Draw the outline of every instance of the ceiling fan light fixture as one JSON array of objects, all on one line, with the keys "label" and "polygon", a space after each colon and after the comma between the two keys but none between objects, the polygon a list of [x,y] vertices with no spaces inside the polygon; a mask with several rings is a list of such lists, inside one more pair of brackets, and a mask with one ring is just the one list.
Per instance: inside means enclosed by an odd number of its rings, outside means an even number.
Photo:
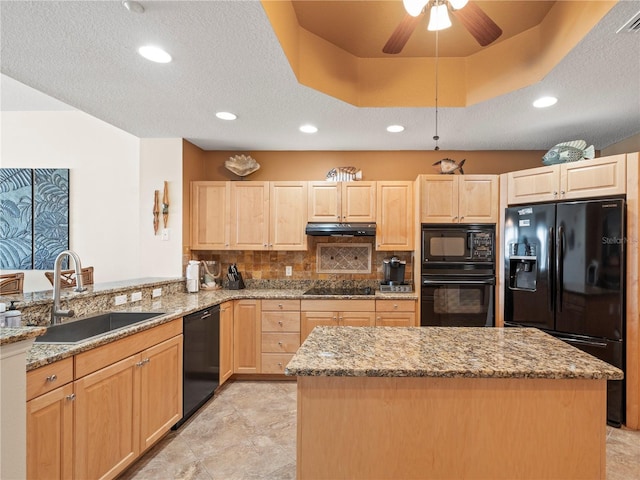
[{"label": "ceiling fan light fixture", "polygon": [[313,125],[309,124],[307,124],[300,126],[299,129],[301,132],[311,134],[316,133],[318,130],[318,128]]},{"label": "ceiling fan light fixture", "polygon": [[405,9],[410,16],[416,17],[420,15],[427,4],[429,0],[403,0],[403,4]]},{"label": "ceiling fan light fixture", "polygon": [[405,127],[401,125],[390,125],[386,127],[387,132],[394,133],[399,133],[405,130]]},{"label": "ceiling fan light fixture", "polygon": [[537,108],[546,108],[556,104],[558,100],[556,97],[549,96],[545,96],[537,99],[533,102],[533,106]]},{"label": "ceiling fan light fixture", "polygon": [[441,4],[435,5],[431,7],[428,28],[429,31],[437,31],[445,29],[451,27],[452,24],[448,15],[448,10],[446,4],[442,3]]},{"label": "ceiling fan light fixture", "polygon": [[454,10],[459,10],[465,7],[468,2],[468,0],[449,0],[449,2],[451,6]]}]

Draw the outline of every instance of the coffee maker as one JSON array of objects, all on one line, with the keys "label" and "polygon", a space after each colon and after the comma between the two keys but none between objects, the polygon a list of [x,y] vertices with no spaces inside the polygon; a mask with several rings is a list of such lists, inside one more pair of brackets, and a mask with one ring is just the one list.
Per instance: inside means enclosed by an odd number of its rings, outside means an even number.
[{"label": "coffee maker", "polygon": [[383,281],[381,282],[380,289],[381,292],[411,292],[412,290],[411,285],[405,282],[404,276],[405,278],[406,260],[401,260],[395,256],[383,259]]}]

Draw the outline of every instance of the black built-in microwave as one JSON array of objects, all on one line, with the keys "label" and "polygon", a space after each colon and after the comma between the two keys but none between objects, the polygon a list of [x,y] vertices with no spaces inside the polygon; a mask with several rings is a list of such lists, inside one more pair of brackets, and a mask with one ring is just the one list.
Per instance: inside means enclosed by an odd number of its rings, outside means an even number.
[{"label": "black built-in microwave", "polygon": [[423,269],[431,263],[469,263],[494,264],[495,258],[495,228],[494,224],[444,225],[422,224],[422,261]]}]

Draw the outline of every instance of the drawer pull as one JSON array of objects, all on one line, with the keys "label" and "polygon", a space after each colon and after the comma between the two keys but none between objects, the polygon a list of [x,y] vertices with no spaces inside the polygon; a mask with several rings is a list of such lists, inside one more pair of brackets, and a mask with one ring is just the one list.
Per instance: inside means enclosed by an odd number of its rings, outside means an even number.
[{"label": "drawer pull", "polygon": [[282,368],[283,364],[282,366],[282,362],[278,362],[278,367]]},{"label": "drawer pull", "polygon": [[57,379],[57,375],[55,374],[49,375],[51,376],[46,377],[46,382],[55,382]]},{"label": "drawer pull", "polygon": [[278,304],[278,306],[281,310],[283,308],[283,304],[279,303],[281,304]]},{"label": "drawer pull", "polygon": [[73,393],[68,395],[67,394],[66,399],[69,401],[74,401],[76,397],[75,393]]},{"label": "drawer pull", "polygon": [[395,308],[393,309],[398,309],[398,305],[396,304],[395,303],[393,307]]},{"label": "drawer pull", "polygon": [[281,346],[283,345],[282,341],[278,341],[278,345]]},{"label": "drawer pull", "polygon": [[278,324],[281,326],[283,326],[283,322],[280,320],[279,319]]}]

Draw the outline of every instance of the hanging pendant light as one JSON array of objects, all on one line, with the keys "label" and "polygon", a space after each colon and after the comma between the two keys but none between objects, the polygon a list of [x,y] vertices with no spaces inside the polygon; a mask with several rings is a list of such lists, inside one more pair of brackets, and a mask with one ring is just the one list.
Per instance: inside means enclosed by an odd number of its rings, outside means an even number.
[{"label": "hanging pendant light", "polygon": [[420,15],[427,4],[429,0],[403,0],[403,4],[405,9],[410,16],[416,17]]},{"label": "hanging pendant light", "polygon": [[431,7],[430,14],[429,23],[427,27],[429,31],[437,31],[445,29],[451,27],[452,24],[448,15],[448,10],[447,6],[445,2],[437,4],[437,2]]},{"label": "hanging pendant light", "polygon": [[435,146],[434,150],[437,151],[440,149],[438,145],[439,136],[438,133],[438,63],[439,55],[438,57],[439,35],[436,29],[435,46],[435,135],[432,137],[435,142]]}]

